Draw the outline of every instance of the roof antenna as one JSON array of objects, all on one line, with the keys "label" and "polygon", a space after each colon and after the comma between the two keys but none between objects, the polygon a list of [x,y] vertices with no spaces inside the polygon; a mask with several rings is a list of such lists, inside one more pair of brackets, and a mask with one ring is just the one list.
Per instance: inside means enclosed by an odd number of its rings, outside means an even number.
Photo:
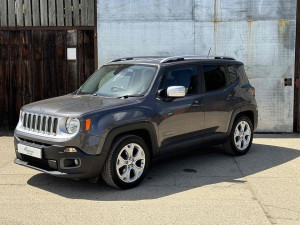
[{"label": "roof antenna", "polygon": [[208,59],[211,51],[211,47],[210,47],[207,57]]}]

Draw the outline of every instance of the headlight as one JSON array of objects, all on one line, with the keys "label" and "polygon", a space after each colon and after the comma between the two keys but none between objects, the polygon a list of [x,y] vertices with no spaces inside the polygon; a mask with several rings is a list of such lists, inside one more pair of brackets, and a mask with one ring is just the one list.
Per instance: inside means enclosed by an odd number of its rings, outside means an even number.
[{"label": "headlight", "polygon": [[25,113],[21,110],[20,109],[19,122],[20,124],[23,123],[24,115]]},{"label": "headlight", "polygon": [[19,116],[20,121],[23,121],[24,115],[23,111],[21,109],[20,111],[20,115],[19,113],[20,118]]},{"label": "headlight", "polygon": [[66,129],[68,133],[73,134],[79,131],[80,126],[80,122],[79,121],[77,118],[68,118],[66,122]]}]

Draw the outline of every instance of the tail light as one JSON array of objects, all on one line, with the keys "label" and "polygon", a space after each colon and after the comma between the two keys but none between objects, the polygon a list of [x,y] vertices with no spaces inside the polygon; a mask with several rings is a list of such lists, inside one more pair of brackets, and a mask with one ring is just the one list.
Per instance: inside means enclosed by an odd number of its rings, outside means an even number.
[{"label": "tail light", "polygon": [[254,97],[255,95],[255,88],[251,88],[251,93]]}]

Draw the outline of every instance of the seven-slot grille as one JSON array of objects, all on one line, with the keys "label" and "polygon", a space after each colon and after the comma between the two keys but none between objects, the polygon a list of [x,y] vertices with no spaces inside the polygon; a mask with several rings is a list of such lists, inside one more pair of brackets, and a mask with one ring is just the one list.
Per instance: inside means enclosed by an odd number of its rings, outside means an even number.
[{"label": "seven-slot grille", "polygon": [[46,115],[35,114],[31,113],[24,113],[22,123],[24,129],[34,132],[38,132],[47,134],[52,135],[56,135],[57,133],[58,118]]}]

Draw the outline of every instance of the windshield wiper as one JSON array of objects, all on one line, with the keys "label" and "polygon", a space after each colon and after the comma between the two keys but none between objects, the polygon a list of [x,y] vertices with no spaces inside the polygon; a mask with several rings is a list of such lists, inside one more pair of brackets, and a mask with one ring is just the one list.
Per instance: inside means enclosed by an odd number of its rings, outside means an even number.
[{"label": "windshield wiper", "polygon": [[114,98],[110,96],[99,95],[101,94],[93,93],[95,94],[91,94],[89,95],[95,96],[107,98]]},{"label": "windshield wiper", "polygon": [[141,94],[136,94],[134,95],[126,95],[118,97],[116,98],[123,98],[136,97],[141,97],[145,95]]}]

